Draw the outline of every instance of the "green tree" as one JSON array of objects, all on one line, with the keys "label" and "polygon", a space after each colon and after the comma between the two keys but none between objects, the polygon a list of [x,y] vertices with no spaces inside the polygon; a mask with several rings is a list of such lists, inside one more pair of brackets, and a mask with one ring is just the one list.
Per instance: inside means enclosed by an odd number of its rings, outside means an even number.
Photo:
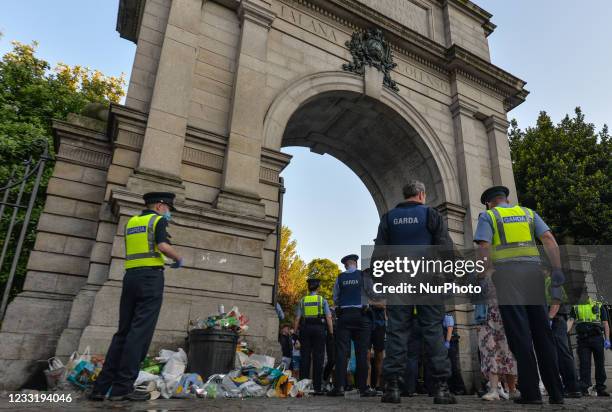
[{"label": "green tree", "polygon": [[282,308],[288,320],[293,319],[295,308],[299,300],[306,292],[306,278],[305,263],[296,252],[297,244],[296,240],[291,239],[292,233],[288,227],[283,226],[281,230],[280,255],[280,259],[278,281],[278,301]]},{"label": "green tree", "polygon": [[325,258],[318,258],[310,261],[306,268],[306,274],[316,273],[321,281],[319,289],[319,294],[329,301],[330,306],[333,305],[333,301],[332,297],[334,284],[340,272],[338,265],[330,260]]},{"label": "green tree", "polygon": [[[35,143],[41,140],[48,142],[51,152],[53,150],[51,119],[65,119],[70,112],[79,113],[90,102],[118,102],[124,94],[124,76],[117,77],[106,76],[99,71],[80,66],[72,67],[59,62],[52,70],[48,62],[36,56],[37,42],[30,45],[13,42],[13,49],[5,54],[0,61],[0,159],[0,187],[4,187],[12,171],[16,169],[16,178],[23,177],[22,163],[31,155],[35,158],[41,153],[41,146]],[[35,239],[35,228],[44,203],[45,191],[52,168],[50,163],[43,179],[18,268],[12,294],[18,292],[22,287],[27,259]],[[16,227],[10,240],[9,252],[4,265],[0,270],[0,290],[4,289],[17,236],[23,223],[24,211],[20,211]],[[0,248],[4,239],[10,216],[6,212],[0,223]],[[32,184],[27,185],[23,199],[28,200]],[[10,193],[14,196],[17,188]]]},{"label": "green tree", "polygon": [[574,117],[567,116],[555,125],[545,111],[541,112],[535,127],[531,127],[523,131],[518,128],[516,121],[512,120],[509,134],[511,153],[518,195],[522,204],[537,211],[548,224],[561,242],[588,245],[612,245],[612,145],[607,125],[597,134],[593,124],[585,122],[585,118],[580,108],[576,108]]}]

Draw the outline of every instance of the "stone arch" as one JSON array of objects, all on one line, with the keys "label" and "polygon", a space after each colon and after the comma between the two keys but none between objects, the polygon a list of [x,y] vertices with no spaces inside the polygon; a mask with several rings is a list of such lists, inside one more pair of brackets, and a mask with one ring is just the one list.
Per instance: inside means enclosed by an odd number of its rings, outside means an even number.
[{"label": "stone arch", "polygon": [[[406,99],[384,87],[379,99],[373,99],[364,95],[364,81],[363,77],[347,72],[330,71],[311,74],[299,79],[277,95],[267,110],[263,127],[263,146],[273,150],[280,150],[287,142],[286,131],[295,114],[312,103],[327,96],[343,96],[348,99],[364,101],[369,99],[371,105],[381,112],[385,112],[398,118],[405,123],[400,126],[406,131],[406,135],[423,154],[430,170],[435,174],[436,192],[435,205],[446,202],[457,204],[461,204],[458,180],[450,157],[440,139],[424,117]],[[291,145],[311,147],[312,151],[319,153],[328,153],[349,166],[361,179],[372,195],[380,214],[393,205],[389,195],[383,195],[384,190],[364,165],[360,164],[359,159],[352,158],[330,146],[331,141],[319,143],[314,147],[312,142],[294,138],[290,140]]]}]

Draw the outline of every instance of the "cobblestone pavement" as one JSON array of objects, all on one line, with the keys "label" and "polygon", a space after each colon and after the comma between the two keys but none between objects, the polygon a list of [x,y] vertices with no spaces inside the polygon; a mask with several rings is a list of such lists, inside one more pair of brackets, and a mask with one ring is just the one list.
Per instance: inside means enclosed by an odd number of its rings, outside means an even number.
[{"label": "cobblestone pavement", "polygon": [[93,402],[80,399],[76,399],[69,403],[10,403],[8,397],[1,397],[0,402],[0,410],[34,410],[39,409],[69,411],[97,411],[110,410],[119,412],[124,411],[189,411],[194,410],[219,411],[256,411],[260,412],[293,411],[351,411],[351,412],[392,410],[396,411],[405,410],[434,411],[440,410],[455,411],[471,411],[476,410],[499,411],[532,410],[559,410],[570,411],[577,410],[600,411],[612,411],[612,398],[600,398],[594,397],[566,400],[565,405],[554,405],[533,406],[517,405],[509,401],[486,402],[479,399],[475,396],[459,396],[459,403],[455,405],[434,405],[431,398],[424,396],[418,396],[413,398],[403,398],[400,405],[381,404],[380,398],[372,398],[353,400],[341,398],[317,397],[311,397],[299,399],[246,399],[242,400],[228,399],[207,400],[203,399],[175,399],[167,400],[161,399],[145,402],[109,402]]}]

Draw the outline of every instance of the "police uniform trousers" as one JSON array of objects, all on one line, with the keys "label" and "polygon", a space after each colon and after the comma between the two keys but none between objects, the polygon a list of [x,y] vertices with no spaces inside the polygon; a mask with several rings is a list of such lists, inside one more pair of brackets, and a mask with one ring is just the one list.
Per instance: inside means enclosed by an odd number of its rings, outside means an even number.
[{"label": "police uniform trousers", "polygon": [[562,379],[563,387],[565,393],[576,392],[580,391],[577,380],[575,364],[573,355],[569,345],[567,329],[567,315],[563,314],[557,314],[552,322],[552,327],[553,337],[557,353],[559,369]]},{"label": "police uniform trousers", "polygon": [[346,388],[347,363],[350,356],[350,342],[353,341],[355,345],[356,367],[356,385],[359,390],[365,390],[367,387],[368,364],[367,355],[370,345],[370,341],[372,320],[370,315],[366,313],[360,308],[342,308],[338,316],[336,338],[336,353],[335,386],[338,388]]},{"label": "police uniform trousers", "polygon": [[387,307],[387,332],[385,348],[385,358],[383,362],[383,372],[385,380],[398,379],[404,375],[407,362],[407,348],[414,330],[415,322],[418,322],[425,345],[425,353],[429,355],[427,364],[430,368],[432,381],[446,381],[450,375],[450,362],[448,358],[448,352],[443,343],[443,334],[441,326],[445,313],[443,305],[417,305],[417,315],[414,314],[414,305],[393,305]]},{"label": "police uniform trousers", "polygon": [[313,372],[312,377],[314,391],[321,391],[321,386],[323,371],[323,367],[325,352],[326,333],[325,328],[324,319],[305,319],[300,328],[300,377],[302,379],[309,379],[311,363],[312,361]]},{"label": "police uniform trousers", "polygon": [[164,275],[163,268],[140,268],[136,269],[129,269],[124,276],[119,311],[119,325],[118,330],[113,337],[104,362],[103,368],[95,383],[94,392],[105,395],[112,386],[111,395],[116,396],[124,395],[132,392],[134,383],[138,375],[140,366],[147,354],[151,342],[162,304],[164,283]]},{"label": "police uniform trousers", "polygon": [[510,296],[505,294],[501,305],[500,291],[518,293],[517,299],[521,300],[521,291],[531,289],[530,295],[534,296],[534,289],[541,293],[541,300],[545,302],[544,287],[544,279],[539,263],[512,263],[496,264],[493,278],[500,303],[499,308],[509,347],[517,362],[518,382],[520,392],[523,399],[528,400],[538,400],[542,398],[539,389],[539,375],[542,380],[550,397],[554,399],[562,399],[562,385],[558,366],[556,349],[552,331],[549,325],[548,311],[545,304],[521,304],[509,305]]},{"label": "police uniform trousers", "polygon": [[419,374],[419,360],[421,356],[423,342],[422,337],[418,323],[413,323],[413,330],[408,341],[407,348],[407,362],[405,371],[403,377],[403,383],[401,387],[402,391],[409,394],[413,394],[417,392],[417,382]]},{"label": "police uniform trousers", "polygon": [[450,343],[450,347],[448,350],[448,354],[451,366],[451,376],[448,382],[450,391],[454,393],[465,393],[466,391],[465,384],[462,377],[460,368],[459,357],[459,338],[453,337]]},{"label": "police uniform trousers", "polygon": [[600,329],[595,325],[595,330],[599,331],[598,334],[582,335],[578,334],[577,343],[577,353],[579,361],[580,379],[581,390],[586,391],[592,385],[591,374],[591,355],[595,364],[595,378],[596,384],[595,389],[599,391],[607,389],[605,383],[607,378],[605,370],[604,340]]},{"label": "police uniform trousers", "polygon": [[326,383],[330,377],[332,372],[335,365],[335,352],[334,335],[330,334],[326,334],[326,340],[325,347],[327,358],[324,369],[323,375],[323,379]]}]

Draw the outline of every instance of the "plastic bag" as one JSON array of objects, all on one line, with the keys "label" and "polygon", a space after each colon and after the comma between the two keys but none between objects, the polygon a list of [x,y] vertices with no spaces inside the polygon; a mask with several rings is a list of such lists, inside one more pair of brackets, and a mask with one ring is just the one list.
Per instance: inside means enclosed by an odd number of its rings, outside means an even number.
[{"label": "plastic bag", "polygon": [[172,397],[177,398],[188,398],[193,397],[196,393],[196,389],[201,389],[204,385],[202,378],[196,373],[189,373],[182,375]]},{"label": "plastic bag", "polygon": [[155,358],[156,361],[160,363],[164,363],[168,362],[172,355],[176,353],[176,352],[171,350],[161,349],[159,353],[159,356]]},{"label": "plastic bag", "polygon": [[263,397],[266,393],[266,389],[251,380],[249,380],[238,387],[243,397]]},{"label": "plastic bag", "polygon": [[265,367],[274,368],[275,358],[267,355],[251,354],[253,355],[249,356],[244,366],[248,366],[251,365],[258,369]]},{"label": "plastic bag", "polygon": [[70,382],[82,389],[86,389],[91,382],[94,371],[94,365],[90,361],[84,360],[80,360],[68,374],[67,379]]},{"label": "plastic bag", "polygon": [[294,379],[289,379],[286,375],[282,374],[275,382],[274,387],[276,393],[276,397],[282,398],[286,398],[289,394],[293,386]]},{"label": "plastic bag", "polygon": [[[161,396],[168,400],[175,391],[179,383],[181,377],[185,371],[187,360],[187,356],[183,350],[180,347],[177,352],[167,351],[172,352],[162,370],[161,375],[163,379],[163,384],[160,385]],[[160,353],[160,358],[168,354],[167,352],[162,355],[163,349]]]},{"label": "plastic bag", "polygon": [[48,360],[49,369],[44,371],[45,377],[47,384],[47,389],[51,391],[58,390],[66,380],[66,369],[62,362],[57,357],[53,357]]},{"label": "plastic bag", "polygon": [[156,383],[159,378],[159,376],[150,373],[143,370],[140,370],[137,378],[135,382],[134,381],[134,386],[138,386],[146,382],[155,381]]},{"label": "plastic bag", "polygon": [[[312,380],[308,379],[303,379],[294,384],[294,385],[290,393],[291,396],[298,397],[304,396],[306,394],[312,392],[313,388],[312,387]],[[295,396],[294,394],[295,391]]]}]

